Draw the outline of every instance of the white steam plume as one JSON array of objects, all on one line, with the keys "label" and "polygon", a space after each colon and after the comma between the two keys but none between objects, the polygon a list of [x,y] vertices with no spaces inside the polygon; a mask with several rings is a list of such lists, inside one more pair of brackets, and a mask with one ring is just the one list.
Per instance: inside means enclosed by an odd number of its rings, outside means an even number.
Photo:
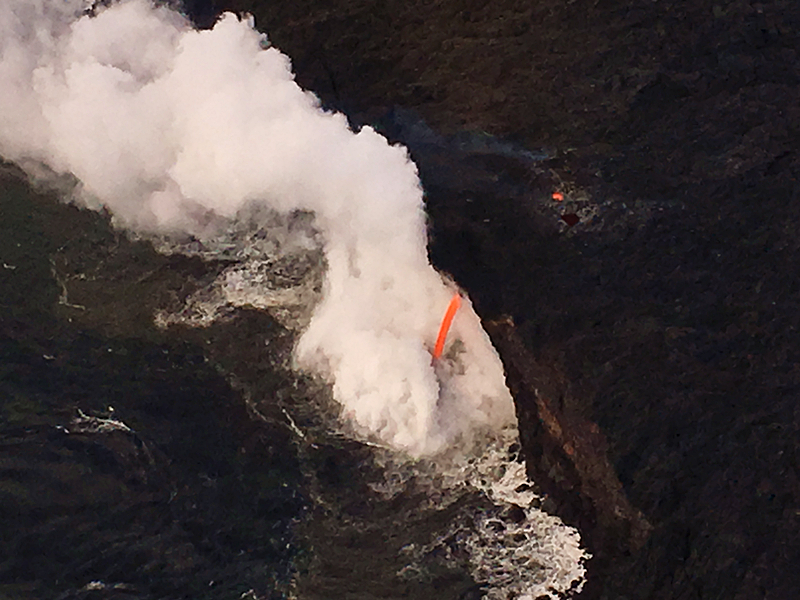
[{"label": "white steam plume", "polygon": [[390,444],[416,455],[438,451],[453,439],[481,427],[499,428],[515,421],[500,362],[467,301],[454,321],[452,336],[464,343],[457,365],[432,367],[430,354],[440,321],[453,291],[427,262],[425,210],[416,170],[403,147],[393,146],[367,126],[355,134],[342,115],[322,111],[316,98],[295,85],[288,58],[273,48],[264,49],[266,39],[249,24],[227,13],[210,31],[196,31],[179,14],[141,0],[121,1],[91,17],[83,15],[84,1],[4,0],[0,5],[0,155],[23,164],[45,164],[56,173],[70,173],[80,180],[80,199],[90,207],[108,207],[118,224],[140,231],[200,232],[211,215],[233,219],[245,206],[260,202],[280,211],[311,210],[324,237],[327,266],[324,295],[296,349],[298,363],[330,378],[336,399],[361,427]]}]

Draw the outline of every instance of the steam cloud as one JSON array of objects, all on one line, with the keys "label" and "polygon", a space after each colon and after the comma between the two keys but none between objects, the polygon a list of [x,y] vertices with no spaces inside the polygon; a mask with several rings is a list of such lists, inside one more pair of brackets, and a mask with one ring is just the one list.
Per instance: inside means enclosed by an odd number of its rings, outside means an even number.
[{"label": "steam cloud", "polygon": [[345,413],[366,431],[412,454],[434,453],[459,436],[481,427],[497,428],[514,422],[513,405],[504,383],[502,367],[468,301],[457,315],[451,336],[464,344],[458,359],[433,367],[430,354],[441,317],[454,291],[427,262],[425,208],[416,169],[402,146],[392,146],[368,126],[354,133],[342,115],[322,111],[316,98],[295,85],[288,58],[265,43],[265,37],[230,13],[223,16],[211,31],[197,31],[177,13],[142,0],[125,0],[88,17],[82,0],[4,0],[0,6],[0,155],[24,165],[44,164],[57,173],[72,173],[80,182],[79,197],[89,208],[108,207],[118,225],[140,231],[201,233],[209,214],[232,219],[251,203],[263,203],[279,211],[311,210],[324,237],[327,268],[324,296],[296,347],[297,364],[328,377]]}]

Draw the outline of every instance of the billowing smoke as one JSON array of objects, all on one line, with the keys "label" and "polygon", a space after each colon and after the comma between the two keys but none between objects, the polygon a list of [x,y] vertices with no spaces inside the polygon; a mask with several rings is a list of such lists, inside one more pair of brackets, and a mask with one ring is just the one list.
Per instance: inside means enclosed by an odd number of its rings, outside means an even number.
[{"label": "billowing smoke", "polygon": [[481,427],[499,427],[514,422],[513,405],[504,384],[501,364],[467,301],[454,321],[449,359],[432,366],[431,353],[439,323],[454,289],[428,264],[423,196],[415,167],[403,147],[393,146],[368,126],[354,133],[343,116],[322,110],[316,98],[295,84],[288,58],[269,45],[250,23],[227,13],[210,31],[197,31],[177,13],[142,0],[124,0],[89,17],[81,0],[4,0],[0,6],[0,154],[23,165],[46,165],[55,173],[70,174],[79,180],[79,200],[91,208],[107,207],[119,226],[145,232],[188,232],[201,236],[213,218],[234,218],[245,208],[259,202],[281,212],[312,211],[325,241],[326,273],[323,297],[296,348],[297,364],[329,378],[342,409],[365,431],[412,454],[433,453],[463,434]]}]

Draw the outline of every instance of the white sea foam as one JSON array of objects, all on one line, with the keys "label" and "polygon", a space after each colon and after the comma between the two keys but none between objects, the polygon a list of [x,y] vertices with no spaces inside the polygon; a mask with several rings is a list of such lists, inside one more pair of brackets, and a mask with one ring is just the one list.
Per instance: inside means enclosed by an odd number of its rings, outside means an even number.
[{"label": "white sea foam", "polygon": [[472,576],[477,582],[486,586],[484,597],[489,600],[531,600],[542,597],[557,598],[569,590],[579,592],[583,587],[586,561],[589,556],[581,546],[579,533],[556,517],[546,513],[539,508],[541,500],[534,492],[518,454],[519,436],[515,427],[509,427],[499,432],[487,433],[472,449],[458,448],[433,460],[410,461],[388,451],[378,458],[383,464],[385,479],[372,487],[388,500],[412,488],[425,492],[429,510],[443,510],[469,494],[479,494],[484,500],[464,506],[428,544],[404,548],[407,562],[398,575],[414,579],[424,576],[426,556],[434,555],[451,557],[457,563],[460,555],[466,553]]}]

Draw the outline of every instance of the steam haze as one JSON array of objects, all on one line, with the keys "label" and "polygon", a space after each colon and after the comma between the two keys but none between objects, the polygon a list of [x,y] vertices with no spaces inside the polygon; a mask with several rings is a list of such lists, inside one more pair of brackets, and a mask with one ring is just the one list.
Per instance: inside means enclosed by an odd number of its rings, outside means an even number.
[{"label": "steam haze", "polygon": [[327,265],[323,297],[296,348],[297,365],[328,378],[344,413],[368,433],[413,455],[436,452],[460,436],[482,427],[497,428],[514,422],[513,405],[505,385],[501,365],[467,300],[457,315],[450,335],[461,350],[437,366],[431,365],[431,352],[442,316],[455,290],[428,264],[423,196],[415,167],[403,146],[393,146],[369,127],[353,133],[343,115],[322,111],[316,98],[296,85],[288,58],[267,44],[251,23],[226,13],[210,31],[197,31],[179,14],[141,0],[119,2],[91,17],[83,15],[84,2],[5,0],[0,6],[0,154],[30,169],[43,163],[57,174],[73,174],[79,181],[79,201],[92,208],[107,207],[118,226],[142,232],[191,233],[202,237],[211,218],[232,218],[255,202],[282,212],[312,210],[324,239]]}]

